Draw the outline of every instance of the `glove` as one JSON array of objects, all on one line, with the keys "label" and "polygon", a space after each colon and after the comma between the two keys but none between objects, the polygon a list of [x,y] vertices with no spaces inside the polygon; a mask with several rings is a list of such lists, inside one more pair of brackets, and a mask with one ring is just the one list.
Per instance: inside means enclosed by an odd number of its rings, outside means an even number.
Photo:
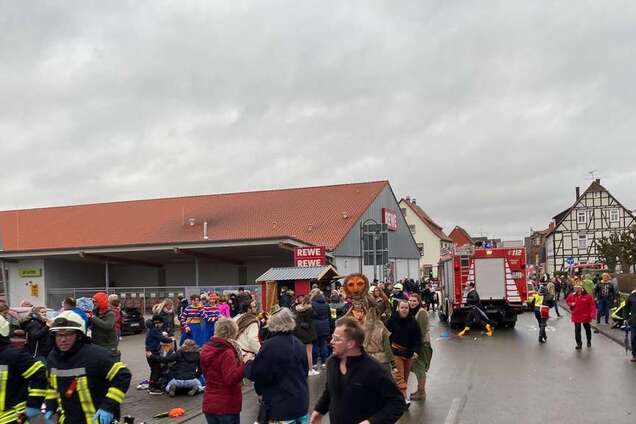
[{"label": "glove", "polygon": [[95,415],[92,419],[92,421],[96,421],[100,424],[111,424],[114,418],[114,414],[103,409],[98,409]]},{"label": "glove", "polygon": [[52,418],[55,413],[55,411],[48,411],[44,414],[44,418],[45,424],[54,424],[52,420]]},{"label": "glove", "polygon": [[29,420],[41,414],[41,410],[38,408],[31,407],[27,407],[25,410],[25,414],[26,416]]}]

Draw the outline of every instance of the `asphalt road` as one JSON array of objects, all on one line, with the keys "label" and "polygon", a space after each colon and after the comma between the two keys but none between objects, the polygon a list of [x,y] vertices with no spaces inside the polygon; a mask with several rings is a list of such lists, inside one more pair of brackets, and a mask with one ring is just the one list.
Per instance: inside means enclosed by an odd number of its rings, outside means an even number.
[{"label": "asphalt road", "polygon": [[[573,326],[566,311],[564,318],[550,318],[547,344],[541,346],[537,341],[538,332],[534,316],[528,313],[520,316],[516,329],[495,331],[494,337],[487,337],[479,331],[459,339],[452,330],[446,337],[447,327],[433,320],[433,361],[427,384],[428,398],[426,402],[415,402],[399,423],[485,424],[490,423],[582,423],[609,422],[616,424],[636,422],[636,365],[630,363],[622,347],[600,334],[593,334],[592,348],[575,351]],[[153,415],[176,406],[186,408],[188,422],[203,423],[204,419],[199,415],[202,398],[150,396],[131,387],[125,403],[124,412],[133,414],[139,422],[155,423],[174,422],[168,419],[158,420],[148,419]],[[143,336],[131,336],[124,339],[122,346],[123,357],[133,371],[135,384],[147,371],[143,354]],[[250,386],[245,386],[241,423],[253,423],[257,410],[255,394]],[[314,404],[324,385],[324,375],[309,377],[311,398],[310,407]]]}]

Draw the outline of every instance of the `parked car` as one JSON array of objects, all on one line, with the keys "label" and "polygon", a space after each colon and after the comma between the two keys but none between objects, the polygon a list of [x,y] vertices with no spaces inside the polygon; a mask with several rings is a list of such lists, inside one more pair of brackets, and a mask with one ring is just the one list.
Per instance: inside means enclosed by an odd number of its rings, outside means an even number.
[{"label": "parked car", "polygon": [[140,312],[138,308],[131,307],[129,308],[125,308],[121,310],[122,318],[122,326],[121,333],[122,335],[139,334],[145,331],[145,320],[142,313]]}]

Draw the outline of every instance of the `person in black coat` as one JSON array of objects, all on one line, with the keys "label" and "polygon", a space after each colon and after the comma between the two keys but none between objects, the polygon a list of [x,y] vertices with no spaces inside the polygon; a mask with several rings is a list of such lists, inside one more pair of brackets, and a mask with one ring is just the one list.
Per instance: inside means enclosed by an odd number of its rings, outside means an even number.
[{"label": "person in black coat", "polygon": [[394,356],[395,367],[398,369],[398,383],[407,403],[410,402],[407,388],[407,384],[412,362],[414,358],[418,358],[416,352],[420,351],[422,339],[420,327],[415,319],[410,313],[410,307],[408,301],[401,300],[398,305],[396,312],[394,312],[387,326],[390,333],[390,339],[392,352]]},{"label": "person in black coat", "polygon": [[249,360],[245,365],[245,376],[253,381],[256,393],[261,396],[268,421],[289,421],[302,419],[307,413],[309,402],[309,393],[307,381],[308,365],[306,352],[302,342],[292,334],[296,325],[293,313],[287,308],[283,308],[271,315],[268,321],[269,333],[260,350],[254,360]]},{"label": "person in black coat", "polygon": [[314,369],[317,369],[318,359],[319,355],[323,367],[326,367],[326,363],[329,356],[328,340],[331,333],[331,310],[329,305],[326,301],[324,295],[317,289],[313,289],[310,295],[311,302],[313,313],[313,325],[316,332],[316,341],[313,345],[312,358]]},{"label": "person in black coat", "polygon": [[329,413],[330,424],[389,423],[396,423],[405,411],[405,402],[388,369],[362,350],[365,335],[362,326],[353,317],[345,317],[337,321],[336,327],[332,340],[333,354],[327,362],[327,379],[325,388],[312,413],[310,423],[317,424],[321,422],[323,416]]},{"label": "person in black coat", "polygon": [[49,353],[53,347],[53,342],[46,316],[47,310],[46,306],[34,306],[26,320],[21,323],[21,327],[26,334],[26,348],[33,357],[45,360]]},{"label": "person in black coat", "polygon": [[305,345],[309,370],[309,375],[316,375],[320,373],[317,370],[313,369],[313,360],[312,355],[313,349],[313,345],[317,340],[317,336],[313,319],[314,313],[309,296],[302,296],[302,295],[297,298],[298,303],[294,306],[294,310],[296,317],[296,327],[293,334]]}]

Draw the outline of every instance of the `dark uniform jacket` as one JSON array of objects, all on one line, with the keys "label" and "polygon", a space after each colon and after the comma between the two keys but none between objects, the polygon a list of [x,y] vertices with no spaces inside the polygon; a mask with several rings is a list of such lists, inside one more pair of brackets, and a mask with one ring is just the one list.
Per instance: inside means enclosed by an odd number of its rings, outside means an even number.
[{"label": "dark uniform jacket", "polygon": [[54,411],[60,408],[58,424],[92,424],[91,419],[98,409],[103,409],[114,414],[116,420],[120,416],[120,406],[129,387],[132,375],[122,362],[118,362],[111,352],[98,346],[91,344],[89,340],[78,340],[71,350],[67,352],[61,352],[55,347],[47,358],[47,368],[49,372],[49,390],[46,401],[48,411]]},{"label": "dark uniform jacket", "polygon": [[327,363],[327,380],[325,389],[314,409],[322,415],[329,413],[330,424],[357,424],[367,419],[373,424],[389,424],[396,423],[406,409],[404,399],[388,369],[363,351],[361,356],[347,358],[347,372],[344,376],[340,371],[340,359],[334,356],[330,357]]},{"label": "dark uniform jacket", "polygon": [[17,415],[23,413],[28,406],[39,409],[47,392],[47,385],[46,370],[43,362],[32,358],[26,350],[9,346],[8,341],[1,340],[0,345],[0,424],[17,422]]}]

